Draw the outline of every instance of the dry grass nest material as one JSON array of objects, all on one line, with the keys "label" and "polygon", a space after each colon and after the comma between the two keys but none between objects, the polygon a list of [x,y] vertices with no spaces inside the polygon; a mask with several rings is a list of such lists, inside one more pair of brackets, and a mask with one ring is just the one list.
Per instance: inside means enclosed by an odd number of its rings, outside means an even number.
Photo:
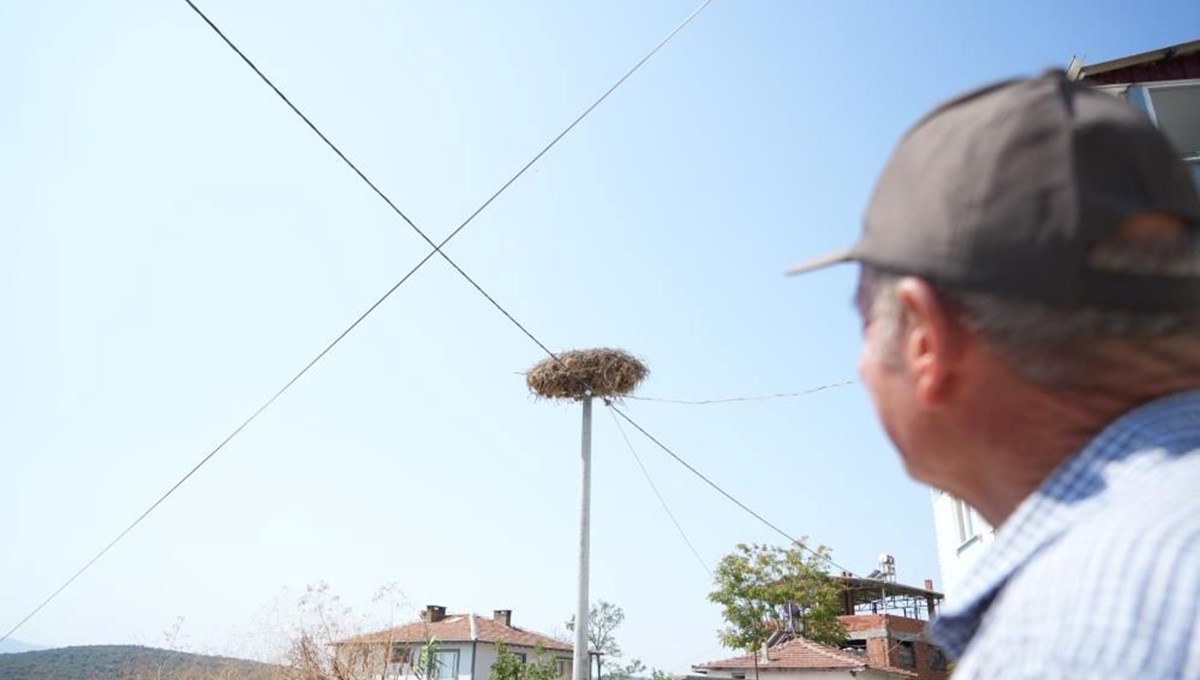
[{"label": "dry grass nest material", "polygon": [[649,374],[649,369],[640,360],[624,350],[608,348],[574,350],[560,353],[557,358],[548,358],[535,365],[526,375],[526,381],[530,390],[540,397],[560,399],[579,399],[589,394],[599,397],[618,397],[632,392]]}]

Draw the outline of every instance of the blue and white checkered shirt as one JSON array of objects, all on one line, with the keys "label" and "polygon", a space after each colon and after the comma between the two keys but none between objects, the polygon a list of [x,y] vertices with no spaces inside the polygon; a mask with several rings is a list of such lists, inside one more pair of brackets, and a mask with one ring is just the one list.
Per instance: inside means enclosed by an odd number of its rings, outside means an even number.
[{"label": "blue and white checkered shirt", "polygon": [[1200,678],[1200,394],[1200,390],[1181,393],[1152,402],[1121,417],[1053,473],[1006,521],[961,588],[961,596],[947,604],[930,629],[931,637],[959,662],[953,675],[956,680],[967,678]]}]

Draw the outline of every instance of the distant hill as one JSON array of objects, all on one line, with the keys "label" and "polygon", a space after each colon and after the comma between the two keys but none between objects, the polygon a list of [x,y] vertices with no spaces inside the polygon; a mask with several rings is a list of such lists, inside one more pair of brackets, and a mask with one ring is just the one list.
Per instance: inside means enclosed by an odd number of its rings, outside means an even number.
[{"label": "distant hill", "polygon": [[106,646],[78,646],[0,655],[0,680],[173,680],[267,680],[277,668],[268,664],[246,660],[186,653],[141,646],[110,645]]},{"label": "distant hill", "polygon": [[10,638],[0,641],[0,654],[33,651],[45,649],[45,647],[29,644],[15,639]]}]

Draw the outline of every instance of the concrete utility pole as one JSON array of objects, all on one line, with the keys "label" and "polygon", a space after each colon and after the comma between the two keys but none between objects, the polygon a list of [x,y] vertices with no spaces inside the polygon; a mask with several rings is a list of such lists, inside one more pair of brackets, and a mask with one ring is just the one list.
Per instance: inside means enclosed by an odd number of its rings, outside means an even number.
[{"label": "concrete utility pole", "polygon": [[573,669],[573,680],[589,680],[591,668],[588,643],[590,605],[589,596],[590,526],[591,462],[592,424],[592,396],[585,396],[581,399],[582,407],[582,423],[581,456],[582,461],[578,580]]}]

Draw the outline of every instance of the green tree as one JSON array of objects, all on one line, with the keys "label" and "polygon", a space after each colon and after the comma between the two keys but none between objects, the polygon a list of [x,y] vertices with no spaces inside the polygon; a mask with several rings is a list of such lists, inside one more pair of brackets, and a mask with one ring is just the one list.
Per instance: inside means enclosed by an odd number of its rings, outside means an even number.
[{"label": "green tree", "polygon": [[544,649],[540,645],[536,647],[531,658],[523,661],[520,657],[512,652],[502,643],[496,643],[497,659],[493,664],[489,673],[489,680],[558,680],[558,667],[556,658],[546,654]]},{"label": "green tree", "polygon": [[[597,660],[598,665],[597,680],[626,680],[646,670],[644,664],[638,659],[626,661],[615,636],[615,630],[625,621],[625,613],[621,607],[604,600],[590,606],[589,617],[588,636],[589,650],[601,653]],[[575,616],[565,623],[567,631],[575,631]]]},{"label": "green tree", "polygon": [[718,564],[714,577],[716,588],[709,596],[710,601],[720,605],[727,627],[719,632],[719,640],[728,647],[754,653],[777,631],[793,623],[803,637],[833,646],[844,645],[846,630],[839,620],[841,585],[826,572],[830,550],[822,545],[811,552],[801,540],[789,547],[752,544],[740,544]]}]

